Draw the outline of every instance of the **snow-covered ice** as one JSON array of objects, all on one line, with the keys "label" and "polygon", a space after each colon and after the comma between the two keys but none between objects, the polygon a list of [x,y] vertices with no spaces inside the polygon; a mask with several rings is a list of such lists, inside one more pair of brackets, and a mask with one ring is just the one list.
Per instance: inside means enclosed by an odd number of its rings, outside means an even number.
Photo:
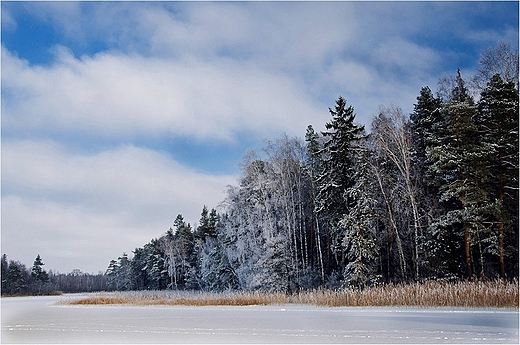
[{"label": "snow-covered ice", "polygon": [[71,297],[64,296],[56,297],[36,297],[1,298],[2,327],[1,342],[6,343],[474,343],[519,343],[519,314],[517,310],[495,309],[444,309],[390,308],[329,308],[298,305],[230,307],[140,306],[78,306],[60,305],[55,302]]}]

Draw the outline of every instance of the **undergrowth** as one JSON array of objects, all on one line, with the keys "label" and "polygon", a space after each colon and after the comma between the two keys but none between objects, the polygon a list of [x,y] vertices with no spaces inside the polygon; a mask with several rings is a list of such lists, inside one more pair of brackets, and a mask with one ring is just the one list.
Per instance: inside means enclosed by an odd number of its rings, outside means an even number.
[{"label": "undergrowth", "polygon": [[428,281],[423,283],[395,284],[384,285],[362,289],[346,289],[336,290],[320,289],[300,292],[289,295],[284,293],[251,291],[240,291],[216,293],[211,292],[166,290],[158,291],[135,291],[100,293],[81,299],[73,299],[63,302],[72,305],[106,305],[117,304],[144,305],[220,306],[276,305],[281,304],[308,304],[317,306],[336,307],[344,306],[350,307],[388,306],[411,307],[467,307],[519,308],[519,286],[518,281],[508,282],[498,280],[485,282],[479,281],[469,281],[452,283],[435,281]]}]

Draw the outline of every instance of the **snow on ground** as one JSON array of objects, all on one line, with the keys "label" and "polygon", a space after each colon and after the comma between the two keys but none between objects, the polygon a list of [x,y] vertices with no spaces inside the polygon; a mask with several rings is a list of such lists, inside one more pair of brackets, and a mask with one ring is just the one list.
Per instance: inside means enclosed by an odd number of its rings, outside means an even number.
[{"label": "snow on ground", "polygon": [[296,305],[232,307],[110,306],[72,306],[55,304],[71,296],[1,298],[2,343],[309,343],[513,343],[519,343],[519,314],[517,310],[497,309],[443,309],[391,308],[330,308]]}]

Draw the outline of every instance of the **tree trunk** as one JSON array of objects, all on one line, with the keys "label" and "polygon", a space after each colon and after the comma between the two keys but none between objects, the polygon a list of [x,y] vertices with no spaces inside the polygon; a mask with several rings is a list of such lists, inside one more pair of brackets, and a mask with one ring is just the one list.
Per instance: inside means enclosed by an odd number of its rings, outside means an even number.
[{"label": "tree trunk", "polygon": [[464,222],[463,229],[464,227],[464,237],[465,257],[466,265],[467,277],[469,280],[472,276],[472,271],[471,256],[470,237],[469,230],[469,226],[467,222]]}]

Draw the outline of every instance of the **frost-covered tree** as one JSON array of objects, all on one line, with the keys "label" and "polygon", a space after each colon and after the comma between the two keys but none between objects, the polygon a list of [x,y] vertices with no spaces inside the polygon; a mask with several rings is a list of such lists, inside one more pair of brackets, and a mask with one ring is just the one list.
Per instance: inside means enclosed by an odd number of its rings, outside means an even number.
[{"label": "frost-covered tree", "polygon": [[[285,135],[277,140],[268,142],[264,151],[267,156],[269,164],[268,175],[271,182],[273,204],[279,211],[278,223],[279,233],[275,236],[283,242],[284,257],[288,259],[286,272],[289,276],[287,286],[291,290],[293,285],[300,286],[305,275],[309,274],[312,251],[311,240],[312,234],[308,232],[309,217],[308,213],[309,205],[309,185],[304,172],[304,162],[306,151],[305,144],[301,140],[294,138],[290,139]],[[278,244],[272,248],[279,248]]]},{"label": "frost-covered tree", "polygon": [[348,213],[350,207],[354,206],[355,201],[349,198],[347,190],[355,184],[354,175],[355,152],[358,148],[360,140],[364,138],[364,126],[356,125],[354,107],[348,106],[346,100],[341,96],[337,99],[335,109],[329,108],[332,119],[325,124],[326,131],[322,132],[325,140],[322,152],[323,168],[316,178],[316,202],[318,206],[317,211],[326,222],[329,233],[329,242],[327,248],[335,258],[333,268],[340,272],[344,269],[346,262],[342,244],[344,236],[344,230],[339,223],[343,216]]},{"label": "frost-covered tree", "polygon": [[28,290],[29,279],[30,275],[26,267],[23,263],[14,260],[10,260],[8,267],[5,284],[6,290],[2,290],[2,293],[13,294],[17,294],[24,293]]},{"label": "frost-covered tree", "polygon": [[38,293],[41,293],[41,291],[45,283],[49,282],[49,277],[47,272],[43,269],[44,264],[39,254],[38,254],[33,264],[31,271],[31,276],[33,281],[36,286]]},{"label": "frost-covered tree", "polygon": [[[324,242],[322,229],[325,222],[321,217],[320,211],[325,209],[323,204],[324,200],[318,200],[316,197],[318,186],[326,182],[318,179],[324,168],[324,161],[322,155],[323,143],[319,134],[314,129],[312,125],[308,125],[305,137],[307,151],[304,171],[308,179],[309,207],[309,214],[310,216],[309,223],[313,231],[316,245],[316,254],[318,263],[320,270],[321,283],[325,283],[325,272],[330,270],[325,268],[325,263],[331,260],[326,261],[324,257],[324,243],[329,243],[329,241]],[[331,253],[327,249],[326,253]]]},{"label": "frost-covered tree", "polygon": [[481,146],[491,151],[489,156],[490,160],[485,165],[483,175],[487,182],[487,189],[493,204],[490,210],[492,214],[490,227],[491,233],[486,251],[498,258],[500,277],[504,278],[506,274],[505,258],[509,257],[512,262],[518,262],[518,253],[517,249],[518,237],[518,182],[519,160],[518,130],[519,96],[518,91],[513,81],[504,82],[499,74],[495,74],[490,80],[487,86],[482,93],[478,106],[478,113],[473,117],[478,130],[479,140]]},{"label": "frost-covered tree", "polygon": [[107,286],[109,290],[120,290],[120,288],[118,282],[118,270],[119,268],[116,260],[111,260],[107,269],[105,272],[105,274],[107,278]]},{"label": "frost-covered tree", "polygon": [[[410,115],[410,126],[412,142],[411,146],[411,158],[416,178],[415,182],[417,186],[419,212],[422,217],[422,227],[427,230],[432,222],[439,217],[442,212],[442,206],[439,202],[438,195],[438,185],[433,182],[434,178],[429,170],[429,166],[433,163],[427,153],[427,147],[435,146],[437,129],[442,122],[442,114],[441,110],[443,106],[442,100],[434,96],[430,88],[426,86],[420,89],[420,93],[414,106],[414,110]],[[427,264],[425,275],[428,277],[436,274],[434,273],[444,266],[439,264],[440,257],[435,253],[439,249],[437,245],[437,241],[430,236],[431,232],[423,231],[423,239],[425,259]]]},{"label": "frost-covered tree", "polygon": [[229,260],[226,249],[226,242],[223,235],[218,235],[218,238],[208,237],[202,245],[200,252],[200,272],[202,284],[202,288],[212,291],[221,291],[237,289],[239,286],[239,281],[234,269]]},{"label": "frost-covered tree", "polygon": [[318,254],[312,229],[312,207],[309,177],[304,168],[306,148],[302,141],[284,136],[277,140],[268,142],[262,151],[263,155],[261,160],[258,154],[251,152],[244,158],[243,175],[239,181],[239,186],[230,188],[226,202],[226,216],[223,220],[224,240],[228,261],[238,279],[240,286],[245,289],[282,290],[290,291],[304,287],[309,287],[314,284],[316,272],[314,268]]},{"label": "frost-covered tree", "polygon": [[440,98],[435,97],[429,87],[426,86],[421,88],[419,96],[417,98],[417,102],[414,106],[414,110],[410,115],[410,123],[412,138],[412,159],[414,166],[419,172],[420,182],[426,182],[425,170],[429,164],[427,160],[426,149],[432,142],[435,132],[434,127],[442,121],[441,112],[442,102]]},{"label": "frost-covered tree", "polygon": [[354,200],[354,206],[349,209],[340,222],[340,226],[344,227],[345,231],[342,243],[347,256],[348,262],[343,273],[343,283],[347,286],[361,288],[375,284],[380,281],[380,276],[377,271],[379,259],[378,249],[375,236],[376,236],[377,221],[374,209],[376,202],[372,194],[374,189],[371,183],[371,169],[368,160],[368,150],[364,150],[358,154],[358,159],[356,163],[355,184],[347,190],[349,199]]},{"label": "frost-covered tree", "polygon": [[165,288],[168,284],[168,278],[167,269],[165,265],[165,259],[164,254],[161,249],[160,240],[154,239],[149,243],[145,245],[146,250],[147,248],[148,256],[146,263],[145,270],[147,274],[147,284],[146,288],[149,289],[160,290]]},{"label": "frost-covered tree", "polygon": [[411,128],[407,119],[400,108],[395,106],[381,107],[379,116],[374,121],[372,134],[373,142],[379,152],[379,156],[383,159],[393,172],[395,190],[402,199],[399,203],[399,215],[402,220],[406,219],[404,237],[413,239],[412,253],[413,258],[412,263],[414,267],[414,278],[418,281],[420,268],[424,255],[422,243],[423,235],[423,217],[421,216],[419,202],[418,170],[413,166],[412,155],[412,139]]},{"label": "frost-covered tree", "polygon": [[[429,168],[430,174],[435,177],[434,181],[438,186],[440,193],[440,201],[446,206],[446,212],[437,219],[431,226],[434,232],[451,232],[462,246],[463,259],[461,263],[465,268],[466,276],[470,277],[477,273],[474,266],[476,261],[472,256],[472,245],[481,246],[480,235],[482,229],[482,209],[487,206],[487,196],[482,184],[484,164],[489,157],[489,150],[479,143],[477,139],[477,129],[472,120],[477,111],[476,105],[468,93],[459,70],[456,77],[457,83],[451,94],[451,99],[442,109],[443,120],[437,125],[436,134],[434,140],[427,150],[432,165]],[[453,241],[452,236],[442,236],[449,241]],[[482,261],[479,249],[480,264]]]},{"label": "frost-covered tree", "polygon": [[7,289],[7,277],[9,266],[8,260],[6,254],[3,254],[1,260],[1,271],[0,275],[1,281],[1,293],[5,293]]},{"label": "frost-covered tree", "polygon": [[176,244],[174,247],[178,259],[176,263],[177,284],[179,287],[192,289],[197,287],[196,270],[196,264],[195,241],[191,225],[185,222],[183,217],[180,213],[176,218],[173,224],[175,229],[174,240]]}]

